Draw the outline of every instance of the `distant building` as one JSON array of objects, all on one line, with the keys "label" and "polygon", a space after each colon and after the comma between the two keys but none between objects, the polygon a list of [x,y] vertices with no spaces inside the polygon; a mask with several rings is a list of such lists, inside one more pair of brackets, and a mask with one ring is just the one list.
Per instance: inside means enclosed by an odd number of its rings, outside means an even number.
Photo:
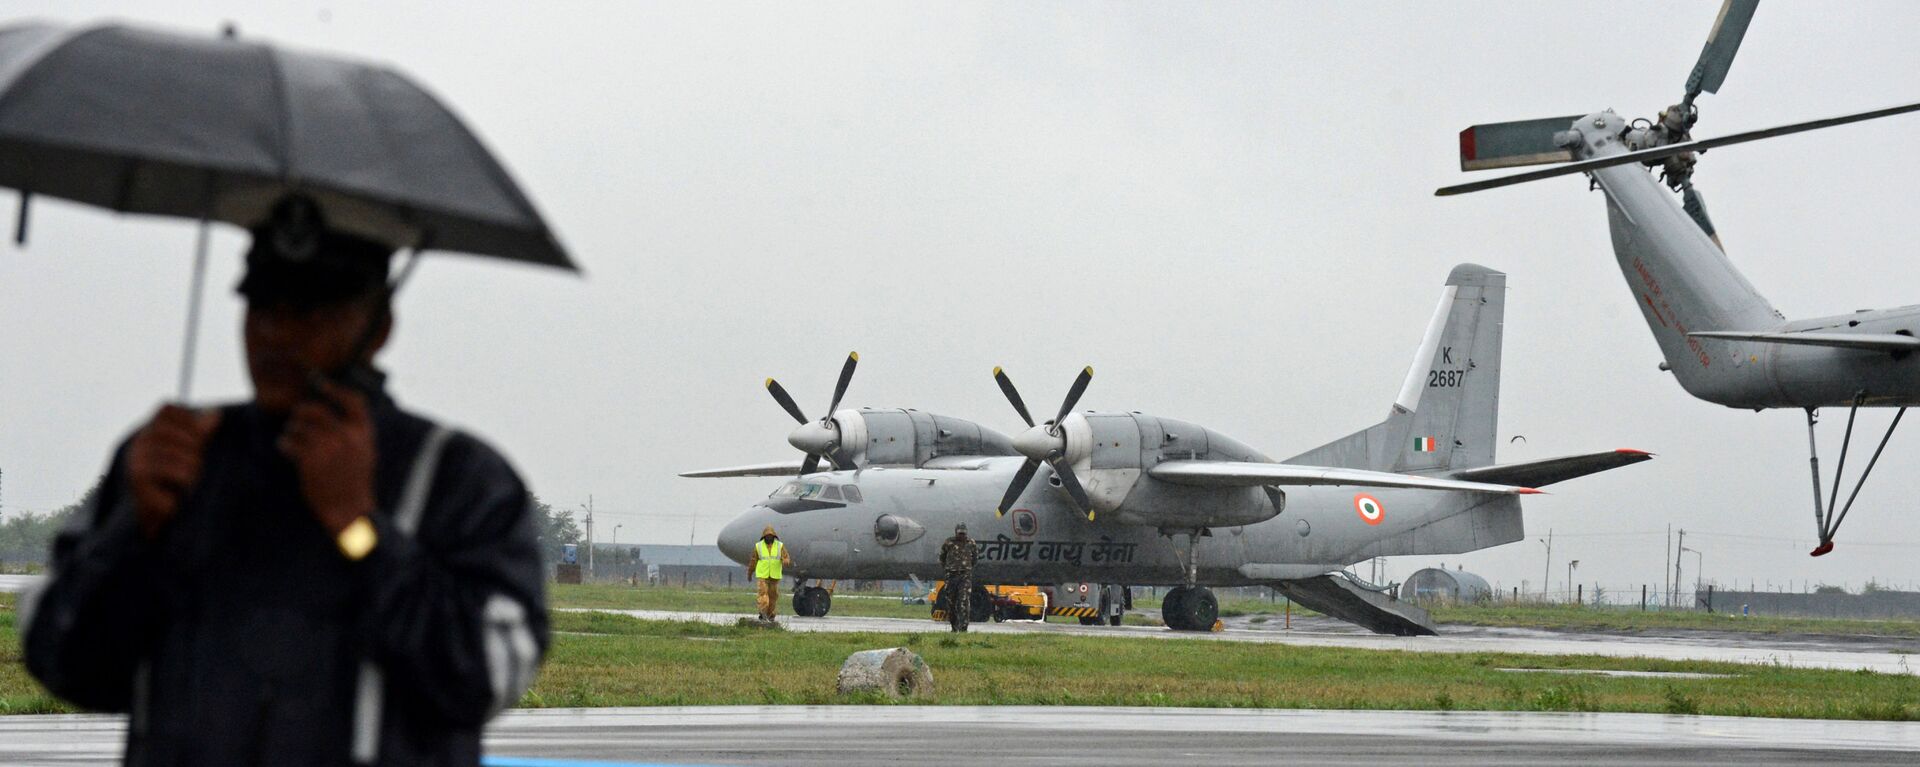
[{"label": "distant building", "polygon": [[1427,568],[1416,571],[1400,586],[1400,599],[1411,601],[1480,602],[1492,598],[1492,589],[1486,580],[1462,569],[1448,570],[1443,568]]},{"label": "distant building", "polygon": [[[747,581],[744,567],[725,557],[715,545],[643,544],[603,544],[593,546],[593,567],[588,579],[595,581],[627,581],[654,582],[664,585],[725,585],[737,581],[744,585]],[[585,564],[586,558],[583,551],[579,561]]]}]

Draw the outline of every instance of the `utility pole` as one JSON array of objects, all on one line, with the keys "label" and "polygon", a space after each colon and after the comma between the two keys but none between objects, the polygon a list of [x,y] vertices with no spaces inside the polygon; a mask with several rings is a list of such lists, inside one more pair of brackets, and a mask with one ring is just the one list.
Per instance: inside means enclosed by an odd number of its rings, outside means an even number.
[{"label": "utility pole", "polygon": [[[1663,569],[1663,579],[1668,578],[1667,571],[1672,564],[1673,540],[1673,529],[1670,522],[1667,527],[1667,544],[1665,552],[1667,569]],[[1669,580],[1667,584],[1667,591],[1671,600],[1671,581]]]},{"label": "utility pole", "polygon": [[1685,530],[1678,530],[1678,544],[1673,553],[1672,561],[1674,569],[1672,585],[1669,594],[1670,606],[1679,607],[1678,592],[1681,582],[1681,559],[1680,552],[1685,550],[1684,543]]},{"label": "utility pole", "polygon": [[1544,539],[1537,539],[1545,545],[1546,549],[1546,561],[1543,565],[1543,572],[1542,593],[1543,597],[1548,593],[1548,583],[1550,579],[1551,559],[1552,529],[1550,528],[1548,536]]},{"label": "utility pole", "polygon": [[589,500],[585,506],[586,517],[585,522],[588,553],[588,580],[592,579],[594,572],[594,552],[593,535],[594,521],[592,496],[590,493]]}]

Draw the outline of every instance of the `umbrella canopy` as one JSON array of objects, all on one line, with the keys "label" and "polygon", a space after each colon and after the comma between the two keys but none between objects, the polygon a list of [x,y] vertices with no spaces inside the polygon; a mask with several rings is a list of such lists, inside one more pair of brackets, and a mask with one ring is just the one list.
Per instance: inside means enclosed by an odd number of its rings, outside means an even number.
[{"label": "umbrella canopy", "polygon": [[573,269],[574,265],[540,215],[502,166],[456,116],[413,81],[386,67],[241,40],[188,35],[120,25],[73,27],[28,23],[0,28],[0,185],[126,212],[222,221],[250,228],[265,220],[276,201],[293,192],[314,198],[331,227],[395,247],[454,251]]}]

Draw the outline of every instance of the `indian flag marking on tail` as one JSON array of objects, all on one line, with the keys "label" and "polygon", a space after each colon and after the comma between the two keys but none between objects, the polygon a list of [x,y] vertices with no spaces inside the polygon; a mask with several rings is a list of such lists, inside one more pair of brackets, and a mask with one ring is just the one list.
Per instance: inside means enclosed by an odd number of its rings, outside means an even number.
[{"label": "indian flag marking on tail", "polygon": [[1436,441],[1434,437],[1417,437],[1412,441],[1414,442],[1413,449],[1417,452],[1436,452]]},{"label": "indian flag marking on tail", "polygon": [[1365,493],[1360,493],[1355,495],[1354,504],[1358,516],[1368,525],[1378,525],[1384,520],[1384,506],[1374,497]]}]

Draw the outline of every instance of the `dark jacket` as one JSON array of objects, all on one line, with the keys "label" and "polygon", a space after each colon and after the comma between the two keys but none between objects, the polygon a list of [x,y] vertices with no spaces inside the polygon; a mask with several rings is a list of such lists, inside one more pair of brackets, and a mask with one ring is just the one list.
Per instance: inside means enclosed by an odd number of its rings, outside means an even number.
[{"label": "dark jacket", "polygon": [[174,518],[152,542],[139,536],[124,475],[125,444],[118,450],[95,503],[56,539],[47,581],[21,603],[26,667],[52,692],[87,709],[131,713],[126,761],[131,765],[348,764],[354,744],[376,739],[378,764],[477,764],[482,725],[528,686],[548,641],[541,566],[527,490],[504,459],[477,439],[455,433],[444,439],[414,534],[402,530],[395,517],[412,467],[435,425],[400,410],[383,395],[370,405],[376,432],[377,547],[359,563],[347,560],[302,500],[293,466],[274,446],[281,424],[249,405],[230,406],[209,442],[202,478]]}]

